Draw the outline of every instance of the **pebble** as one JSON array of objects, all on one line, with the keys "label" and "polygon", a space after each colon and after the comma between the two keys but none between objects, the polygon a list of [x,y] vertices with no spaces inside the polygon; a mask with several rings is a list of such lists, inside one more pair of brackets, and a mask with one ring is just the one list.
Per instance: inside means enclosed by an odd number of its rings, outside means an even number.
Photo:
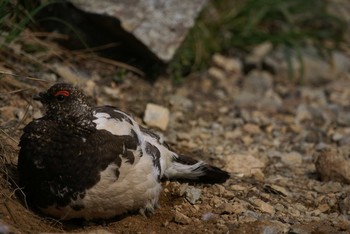
[{"label": "pebble", "polygon": [[300,217],[301,213],[299,210],[292,207],[289,207],[288,210],[289,214],[290,214],[294,217]]},{"label": "pebble", "polygon": [[281,159],[284,164],[290,167],[297,166],[301,165],[302,163],[302,157],[300,153],[293,151],[294,152],[287,153],[282,156]]},{"label": "pebble", "polygon": [[[343,184],[338,182],[336,182],[330,181],[322,184],[318,184],[313,187],[313,189],[319,193],[323,194],[326,193],[334,193],[342,191],[344,188]],[[314,196],[315,198],[316,194],[309,191],[307,192],[310,193],[314,194]]]},{"label": "pebble", "polygon": [[202,190],[191,186],[192,187],[187,188],[185,192],[185,196],[187,201],[191,203],[193,205],[200,199],[202,192]]},{"label": "pebble", "polygon": [[263,60],[273,48],[273,47],[272,43],[268,41],[254,47],[251,53],[245,58],[245,62],[249,64],[253,64],[260,65],[260,64]]},{"label": "pebble", "polygon": [[259,126],[254,124],[248,124],[250,123],[246,124],[243,126],[243,130],[248,133],[253,134],[257,134],[261,133],[260,127]]},{"label": "pebble", "polygon": [[285,211],[285,207],[280,203],[278,203],[274,206],[277,211]]},{"label": "pebble", "polygon": [[289,225],[275,220],[270,220],[272,221],[266,221],[269,222],[263,225],[262,226],[260,234],[261,233],[268,234],[272,234],[287,233],[289,230]]},{"label": "pebble", "polygon": [[265,163],[262,161],[251,155],[247,154],[232,154],[225,157],[226,164],[225,169],[230,172],[234,174],[242,174],[245,176],[251,176],[254,169],[262,169],[265,167]]},{"label": "pebble", "polygon": [[258,96],[261,95],[265,94],[268,90],[272,89],[273,85],[273,79],[270,73],[264,71],[254,70],[247,75],[248,76],[244,79],[243,90],[244,90],[252,93]]},{"label": "pebble", "polygon": [[181,141],[181,140],[185,140],[187,141],[191,139],[193,137],[188,133],[182,132],[178,132],[176,133],[177,139]]},{"label": "pebble", "polygon": [[224,81],[222,80],[226,79],[227,75],[226,76],[225,72],[218,68],[214,67],[210,67],[208,71],[208,74],[212,77],[220,81]]},{"label": "pebble", "polygon": [[213,63],[217,66],[221,68],[225,71],[228,72],[241,73],[242,69],[242,65],[241,61],[235,58],[229,58],[219,54],[214,54],[213,59]]},{"label": "pebble", "polygon": [[300,203],[296,203],[295,206],[295,208],[302,212],[308,211],[307,210],[307,208],[303,205]]},{"label": "pebble", "polygon": [[184,184],[180,184],[177,191],[179,196],[181,197],[184,196],[186,192],[189,187],[190,186],[186,183],[182,183]]},{"label": "pebble", "polygon": [[320,205],[316,208],[322,212],[323,213],[328,211],[329,209],[330,211],[330,206],[328,204],[324,203]]},{"label": "pebble", "polygon": [[193,109],[194,105],[192,101],[188,98],[183,96],[177,95],[172,95],[171,97],[170,95],[169,103],[176,109],[182,110],[185,111],[189,111]]},{"label": "pebble", "polygon": [[252,199],[253,204],[262,212],[267,213],[271,215],[274,215],[275,214],[275,210],[273,206],[265,202],[260,199]]},{"label": "pebble", "polygon": [[103,88],[104,93],[108,95],[109,98],[119,99],[121,97],[120,90],[116,88],[106,87]]},{"label": "pebble", "polygon": [[286,188],[276,185],[272,184],[270,185],[266,185],[267,189],[270,190],[271,188],[272,192],[277,193],[284,196],[285,197],[290,197],[291,195],[291,194]]},{"label": "pebble", "polygon": [[261,169],[259,168],[254,168],[256,169],[252,169],[251,174],[252,172],[252,177],[258,181],[264,181],[265,177],[265,176]]},{"label": "pebble", "polygon": [[201,219],[204,221],[216,220],[218,217],[217,215],[211,212],[207,212],[203,214]]},{"label": "pebble", "polygon": [[162,130],[166,130],[167,127],[169,122],[170,113],[168,109],[162,106],[150,103],[148,103],[146,107],[145,113],[143,119],[146,124],[151,127],[157,127],[161,129]]},{"label": "pebble", "polygon": [[341,149],[336,149],[332,148],[328,149],[322,151],[322,152],[318,153],[315,165],[317,172],[320,176],[322,180],[329,181],[336,181],[344,183],[350,184],[350,160],[347,153],[342,151]]},{"label": "pebble", "polygon": [[214,194],[217,195],[222,196],[226,190],[225,187],[219,184],[215,184],[212,188],[214,190]]},{"label": "pebble", "polygon": [[243,191],[247,190],[247,187],[240,185],[231,185],[230,188],[231,190],[238,191]]},{"label": "pebble", "polygon": [[185,225],[190,223],[191,221],[191,219],[189,217],[178,211],[175,211],[174,218],[174,220],[176,223],[183,224]]},{"label": "pebble", "polygon": [[221,198],[217,196],[214,196],[210,201],[210,205],[214,207],[218,207],[225,202],[224,201],[222,198]]},{"label": "pebble", "polygon": [[5,225],[7,224],[2,223],[1,219],[0,222],[0,233],[2,234],[6,234],[15,233],[11,231],[9,227],[10,226]]}]

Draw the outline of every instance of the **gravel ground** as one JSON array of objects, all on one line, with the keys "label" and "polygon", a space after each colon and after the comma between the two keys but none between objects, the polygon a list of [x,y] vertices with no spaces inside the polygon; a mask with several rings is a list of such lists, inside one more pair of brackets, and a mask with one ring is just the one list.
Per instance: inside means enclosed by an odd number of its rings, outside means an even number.
[{"label": "gravel ground", "polygon": [[[130,233],[321,233],[350,233],[350,147],[350,74],[348,69],[342,70],[333,77],[327,77],[318,83],[305,81],[303,85],[280,77],[280,73],[272,73],[256,68],[243,75],[243,66],[239,59],[216,55],[213,59],[213,65],[202,73],[192,75],[178,85],[165,76],[152,83],[128,73],[117,82],[111,81],[117,71],[113,66],[94,62],[68,64],[50,60],[38,76],[48,82],[2,74],[0,81],[0,160],[1,172],[0,187],[0,234],[10,230],[15,233],[38,232]],[[146,218],[138,214],[132,214],[110,220],[62,222],[41,216],[28,209],[20,201],[21,194],[16,187],[16,159],[18,151],[17,143],[24,125],[42,114],[40,105],[30,99],[33,94],[48,87],[55,81],[78,82],[98,105],[110,104],[130,113],[142,124],[147,104],[151,103],[160,105],[170,111],[169,120],[165,119],[166,130],[156,130],[178,151],[221,167],[232,173],[232,178],[222,185],[203,185],[164,181],[160,207],[152,217]],[[33,61],[19,61],[17,56],[9,56],[0,65],[0,70],[15,73],[33,74]],[[9,65],[14,59],[17,63]]]}]

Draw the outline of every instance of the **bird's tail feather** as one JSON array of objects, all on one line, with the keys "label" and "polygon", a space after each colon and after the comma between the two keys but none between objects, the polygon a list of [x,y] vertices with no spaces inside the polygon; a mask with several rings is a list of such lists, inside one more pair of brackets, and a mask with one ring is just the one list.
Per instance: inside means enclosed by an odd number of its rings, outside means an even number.
[{"label": "bird's tail feather", "polygon": [[182,155],[178,155],[174,154],[172,158],[172,161],[168,168],[165,169],[164,174],[168,179],[182,179],[202,183],[212,184],[217,183],[224,183],[230,176],[229,172],[224,171],[217,167],[208,164],[202,161],[199,161],[187,156]]}]

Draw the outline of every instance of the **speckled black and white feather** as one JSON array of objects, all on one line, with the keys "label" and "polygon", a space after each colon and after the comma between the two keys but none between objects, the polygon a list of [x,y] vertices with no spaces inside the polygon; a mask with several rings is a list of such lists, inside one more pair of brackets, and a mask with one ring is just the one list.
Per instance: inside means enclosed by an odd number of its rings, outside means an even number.
[{"label": "speckled black and white feather", "polygon": [[131,211],[137,210],[146,215],[153,212],[158,203],[159,194],[161,190],[160,179],[165,178],[174,179],[178,178],[192,180],[204,183],[221,183],[229,179],[229,174],[218,168],[185,156],[178,155],[169,148],[158,135],[147,129],[141,127],[127,114],[111,106],[92,107],[88,102],[82,91],[68,84],[56,84],[46,92],[42,93],[36,98],[42,102],[46,110],[46,115],[39,119],[33,121],[26,126],[20,142],[20,150],[18,164],[20,183],[24,188],[28,202],[45,213],[60,219],[83,218],[87,219],[102,218],[108,218]]}]

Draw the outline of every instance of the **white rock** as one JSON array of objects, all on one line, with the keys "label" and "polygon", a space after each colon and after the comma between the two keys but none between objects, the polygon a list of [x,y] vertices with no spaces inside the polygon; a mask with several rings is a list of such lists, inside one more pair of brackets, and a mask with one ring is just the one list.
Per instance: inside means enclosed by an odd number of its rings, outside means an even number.
[{"label": "white rock", "polygon": [[[190,28],[194,27],[195,20],[200,12],[207,2],[206,0],[188,0],[184,1],[172,0],[146,0],[140,1],[118,0],[101,0],[97,1],[75,0],[69,0],[74,6],[80,10],[90,14],[96,24],[87,26],[99,28],[99,33],[103,35],[104,33],[109,32],[113,35],[120,35],[124,36],[129,35],[128,40],[131,44],[141,43],[160,60],[166,63],[171,60],[185,38]],[[118,23],[120,26],[118,27],[114,26]],[[124,30],[117,30],[120,27]]]},{"label": "white rock", "polygon": [[149,103],[148,103],[146,107],[144,118],[145,119],[143,119],[146,124],[151,127],[157,127],[161,129],[161,130],[165,130],[167,128],[169,121],[170,113],[168,109],[164,107],[155,104]]}]

